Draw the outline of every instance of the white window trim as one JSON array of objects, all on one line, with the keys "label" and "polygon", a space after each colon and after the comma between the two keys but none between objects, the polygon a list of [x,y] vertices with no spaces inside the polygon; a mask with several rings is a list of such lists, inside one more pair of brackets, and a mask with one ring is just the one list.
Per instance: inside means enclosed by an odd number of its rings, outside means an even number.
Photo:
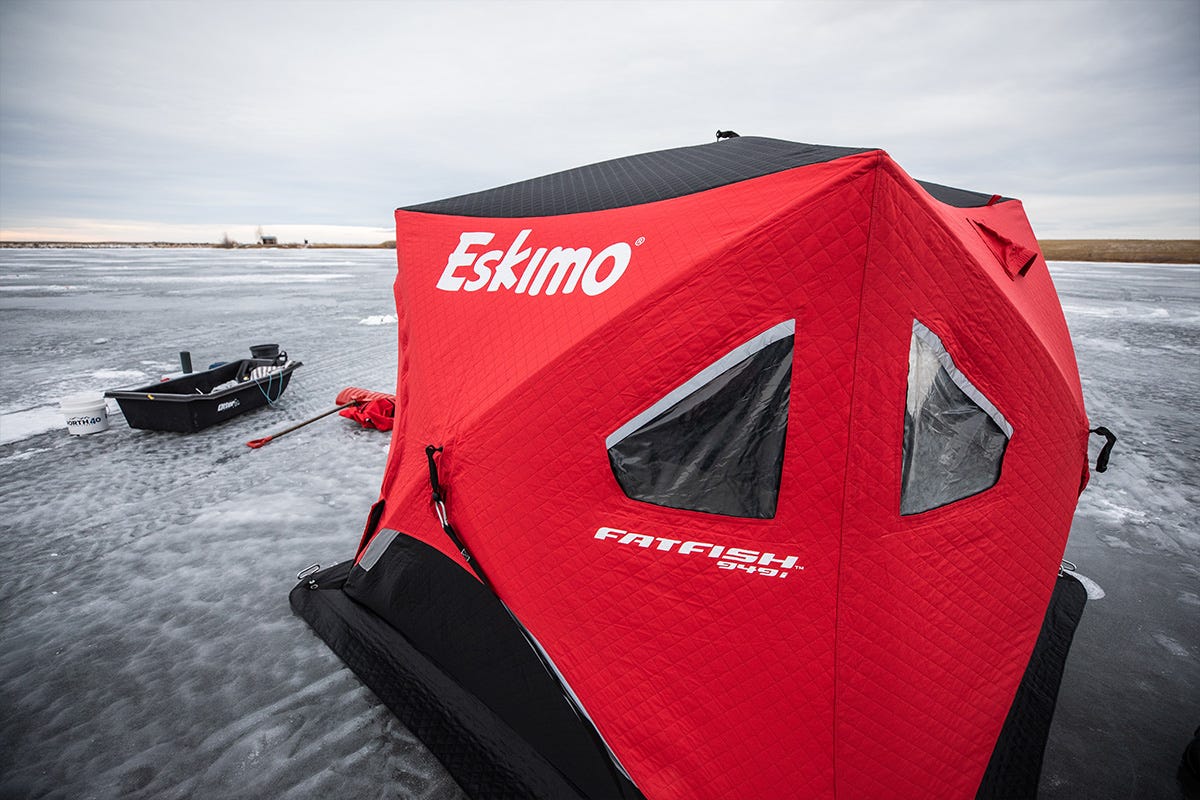
[{"label": "white window trim", "polygon": [[1011,440],[1014,430],[1012,426],[994,404],[978,390],[956,366],[940,338],[915,318],[912,325],[913,336],[919,339],[933,351],[938,361],[961,391],[986,413],[1004,433],[1007,438]]},{"label": "white window trim", "polygon": [[611,449],[633,433],[737,364],[778,341],[795,335],[795,319],[790,319],[763,332],[729,352],[671,391],[648,408],[638,414],[607,436],[605,441],[606,449]]}]

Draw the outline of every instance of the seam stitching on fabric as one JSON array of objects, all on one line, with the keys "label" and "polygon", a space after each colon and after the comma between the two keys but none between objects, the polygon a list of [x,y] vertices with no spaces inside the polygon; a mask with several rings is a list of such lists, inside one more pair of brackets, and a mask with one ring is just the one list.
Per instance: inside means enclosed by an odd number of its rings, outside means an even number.
[{"label": "seam stitching on fabric", "polygon": [[847,457],[844,467],[841,515],[838,532],[838,557],[835,593],[833,657],[833,672],[834,684],[832,717],[833,721],[832,740],[833,797],[837,797],[838,771],[839,667],[840,618],[844,530],[846,522],[846,508],[850,468],[850,461],[856,393],[863,306],[867,285],[867,273],[871,258],[877,198],[883,154],[877,156],[873,177],[865,253],[862,271],[856,323],[850,395],[850,410],[847,423]]}]

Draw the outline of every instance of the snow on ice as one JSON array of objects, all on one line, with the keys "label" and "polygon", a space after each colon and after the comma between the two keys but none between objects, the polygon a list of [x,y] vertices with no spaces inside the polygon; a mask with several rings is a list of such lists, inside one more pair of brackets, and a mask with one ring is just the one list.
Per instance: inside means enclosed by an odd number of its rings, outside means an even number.
[{"label": "snow on ice", "polygon": [[393,324],[397,323],[398,319],[397,315],[372,315],[359,321],[360,325],[376,326]]}]

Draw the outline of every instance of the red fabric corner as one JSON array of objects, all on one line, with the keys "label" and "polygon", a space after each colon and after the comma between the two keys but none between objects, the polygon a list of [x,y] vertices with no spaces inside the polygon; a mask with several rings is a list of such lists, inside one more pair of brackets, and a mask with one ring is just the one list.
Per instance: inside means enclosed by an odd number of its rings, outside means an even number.
[{"label": "red fabric corner", "polygon": [[1038,253],[1032,249],[1013,241],[1007,237],[991,228],[977,221],[972,222],[992,252],[1011,278],[1023,277],[1036,260]]}]

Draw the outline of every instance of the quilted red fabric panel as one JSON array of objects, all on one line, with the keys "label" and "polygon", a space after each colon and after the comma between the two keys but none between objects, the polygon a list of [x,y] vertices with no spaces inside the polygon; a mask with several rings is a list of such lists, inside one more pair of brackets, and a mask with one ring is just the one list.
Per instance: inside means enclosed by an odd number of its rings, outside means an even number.
[{"label": "quilted red fabric panel", "polygon": [[[970,796],[982,773],[1040,624],[1073,510],[1086,427],[1071,354],[1065,328],[1042,262],[1014,281],[972,227],[971,214],[1019,243],[1024,232],[1002,211],[942,207],[879,153],[865,153],[657,203],[551,218],[486,219],[397,212],[400,365],[396,424],[383,491],[387,501],[382,526],[415,535],[458,560],[430,505],[425,445],[438,445],[450,517],[514,613],[541,642],[631,777],[649,798]],[[604,437],[724,354],[770,327],[796,320],[789,422],[777,517],[751,520],[658,507],[626,498],[609,470]],[[980,495],[915,517],[899,517],[900,456],[908,343],[914,316],[939,335],[963,371],[1016,428],[998,485]],[[519,293],[497,277],[504,261],[519,261],[514,281],[540,251],[559,247],[620,254],[630,254],[617,280],[591,294],[565,277],[555,293]],[[754,561],[724,569],[735,551]],[[599,269],[590,288],[612,276]]]},{"label": "quilted red fabric panel", "polygon": [[[1055,578],[1076,503],[1086,427],[1078,381],[1066,381],[1054,358],[1070,346],[1064,323],[1049,346],[1040,333],[1051,326],[1050,314],[1031,321],[1016,313],[1017,304],[1036,307],[1037,301],[1024,296],[1047,286],[1012,281],[978,236],[949,236],[940,222],[963,212],[941,208],[889,162],[877,183],[869,257],[861,307],[839,591],[837,653],[837,732],[838,794],[849,797],[973,797],[1037,635]],[[918,515],[900,517],[900,450],[907,374],[896,366],[905,362],[914,317],[938,334],[964,375],[997,406],[1014,428],[998,484],[985,492]]]}]

